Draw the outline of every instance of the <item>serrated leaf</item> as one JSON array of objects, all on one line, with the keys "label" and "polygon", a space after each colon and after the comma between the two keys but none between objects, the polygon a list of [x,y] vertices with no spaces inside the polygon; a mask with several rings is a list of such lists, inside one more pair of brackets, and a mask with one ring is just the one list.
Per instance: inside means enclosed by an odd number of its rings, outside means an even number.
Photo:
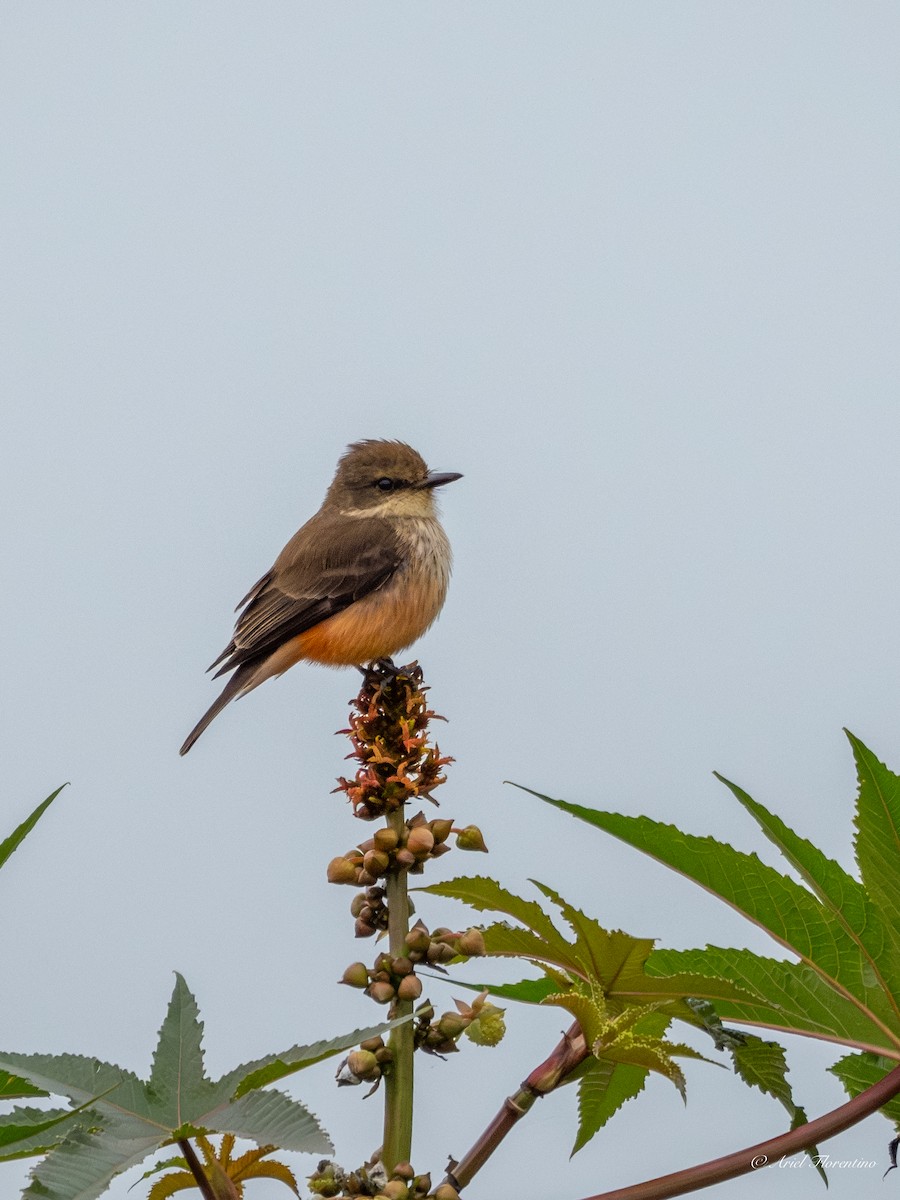
[{"label": "serrated leaf", "polygon": [[262,1144],[272,1143],[283,1149],[311,1153],[333,1153],[333,1147],[330,1140],[313,1114],[301,1104],[280,1091],[255,1091],[246,1094],[206,1118],[205,1125],[210,1132],[230,1132]]},{"label": "serrated leaf", "polygon": [[0,1115],[0,1161],[29,1157],[44,1153],[54,1144],[63,1138],[68,1129],[59,1129],[76,1118],[76,1109],[41,1109],[26,1107],[16,1107],[11,1112]]},{"label": "serrated leaf", "polygon": [[4,1071],[0,1071],[0,1099],[14,1099],[46,1097],[48,1093],[44,1090],[36,1087],[22,1078]]},{"label": "serrated leaf", "polygon": [[[883,914],[870,899],[864,886],[809,841],[799,836],[778,817],[753,799],[742,789],[719,774],[715,773],[758,824],[763,832],[801,876],[830,915],[842,925],[855,944],[861,960],[863,973],[869,973],[888,997],[900,996],[900,921],[886,922]],[[893,1005],[896,1014],[900,1017],[900,1008],[895,1001]]]},{"label": "serrated leaf", "polygon": [[174,1129],[191,1119],[186,1113],[202,1110],[211,1099],[212,1087],[204,1072],[202,1042],[203,1029],[197,1005],[182,976],[176,972],[176,982],[163,1024],[160,1028],[147,1089],[155,1097],[154,1118]]},{"label": "serrated leaf", "polygon": [[237,1135],[292,1150],[330,1153],[331,1143],[314,1116],[303,1105],[280,1093],[258,1091],[264,1084],[322,1060],[402,1022],[397,1021],[259,1059],[234,1070],[213,1085],[203,1074],[201,1027],[194,998],[179,975],[159,1036],[150,1079],[146,1084],[130,1071],[86,1056],[0,1054],[0,1067],[53,1094],[63,1095],[82,1105],[90,1101],[92,1130],[74,1129],[35,1169],[25,1197],[30,1200],[94,1200],[115,1176],[174,1139],[211,1132]]},{"label": "serrated leaf", "polygon": [[[827,1069],[838,1078],[851,1098],[856,1096],[881,1080],[887,1074],[896,1067],[896,1060],[872,1053],[859,1053],[846,1056]],[[900,1096],[896,1096],[879,1109],[880,1113],[895,1124],[900,1122]]]},{"label": "serrated leaf", "polygon": [[461,878],[419,888],[414,890],[460,900],[478,911],[502,912],[512,917],[536,933],[549,943],[560,938],[559,932],[539,904],[524,899],[510,892],[488,877],[475,876]]},{"label": "serrated leaf", "polygon": [[454,979],[454,986],[476,992],[490,991],[491,996],[539,1005],[547,996],[559,991],[559,984],[552,979],[546,978],[531,980],[527,979],[511,984],[470,983]]},{"label": "serrated leaf", "polygon": [[899,1054],[892,1038],[862,1012],[857,1005],[835,991],[813,970],[805,965],[767,958],[745,949],[709,946],[704,949],[682,951],[656,950],[648,962],[648,970],[668,974],[681,968],[713,974],[720,973],[760,999],[736,1001],[716,1000],[717,1011],[725,1019],[784,1032],[810,1035],[824,1040]]},{"label": "serrated leaf", "polygon": [[214,1084],[213,1099],[217,1102],[226,1099],[239,1098],[246,1093],[282,1079],[325,1060],[370,1038],[381,1035],[411,1018],[401,1019],[355,1030],[336,1038],[305,1045],[298,1044],[282,1052],[270,1055],[242,1064],[224,1076]]},{"label": "serrated leaf", "polygon": [[0,867],[2,867],[32,829],[46,810],[67,784],[64,784],[56,790],[36,807],[33,811],[0,845]]},{"label": "serrated leaf", "polygon": [[299,1191],[295,1175],[287,1165],[276,1160],[256,1161],[249,1171],[236,1173],[233,1177],[237,1180],[241,1180],[253,1178],[270,1178],[281,1182],[287,1186],[299,1197]]},{"label": "serrated leaf", "polygon": [[578,1107],[579,1121],[577,1135],[569,1157],[574,1155],[584,1147],[626,1101],[638,1095],[643,1089],[648,1072],[643,1068],[602,1059],[591,1058],[587,1062],[583,1073],[578,1083]]},{"label": "serrated leaf", "polygon": [[892,772],[854,735],[845,731],[853,749],[859,781],[859,792],[855,824],[856,829],[855,850],[862,878],[869,894],[881,909],[886,924],[896,929],[900,924],[900,778]]},{"label": "serrated leaf", "polygon": [[147,1200],[166,1200],[177,1192],[197,1187],[197,1182],[193,1175],[190,1171],[186,1170],[172,1173],[157,1180],[151,1188],[147,1196]]},{"label": "serrated leaf", "polygon": [[98,1134],[75,1131],[36,1165],[31,1174],[29,1185],[22,1195],[22,1200],[94,1200],[102,1194],[116,1175],[140,1163],[158,1145],[158,1135],[129,1139],[119,1139],[106,1132]]},{"label": "serrated leaf", "polygon": [[[779,942],[799,956],[830,990],[832,997],[849,1001],[869,1028],[864,1045],[880,1046],[886,1040],[895,1051],[900,1051],[900,1023],[894,1003],[859,952],[859,945],[837,916],[825,909],[816,895],[761,862],[755,854],[744,854],[710,837],[698,837],[644,817],[630,817],[594,810],[534,793],[539,798],[615,836],[663,862],[721,898],[771,934]],[[738,976],[723,976],[740,983]]]}]

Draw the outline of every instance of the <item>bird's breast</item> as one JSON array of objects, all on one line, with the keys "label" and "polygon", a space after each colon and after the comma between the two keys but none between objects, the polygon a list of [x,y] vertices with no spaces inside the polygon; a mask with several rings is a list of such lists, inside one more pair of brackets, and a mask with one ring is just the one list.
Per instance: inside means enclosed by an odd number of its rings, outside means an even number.
[{"label": "bird's breast", "polygon": [[385,585],[298,636],[295,649],[298,657],[329,665],[360,664],[391,656],[412,644],[432,625],[444,603],[450,576],[451,554],[447,538],[437,519],[406,519],[397,522],[397,531],[405,552],[403,563]]}]

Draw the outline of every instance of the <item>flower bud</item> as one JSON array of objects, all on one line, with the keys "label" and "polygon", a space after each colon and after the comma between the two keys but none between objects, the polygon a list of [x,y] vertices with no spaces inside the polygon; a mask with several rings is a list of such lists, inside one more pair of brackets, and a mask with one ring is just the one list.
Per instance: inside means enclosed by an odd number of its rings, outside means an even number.
[{"label": "flower bud", "polygon": [[353,884],[357,883],[358,867],[346,857],[338,857],[331,860],[327,867],[326,874],[328,882],[338,884]]},{"label": "flower bud", "polygon": [[386,873],[390,863],[389,855],[383,851],[372,849],[365,854],[363,859],[364,873],[377,878]]},{"label": "flower bud", "polygon": [[409,1162],[400,1162],[394,1168],[393,1177],[409,1181],[413,1180],[415,1176],[414,1170]]},{"label": "flower bud", "polygon": [[406,938],[405,943],[408,951],[413,951],[426,952],[431,943],[431,939],[427,929],[421,921],[411,929]]},{"label": "flower bud", "polygon": [[397,995],[400,1000],[407,1001],[412,1001],[417,999],[421,996],[422,990],[422,983],[415,975],[412,974],[402,977],[397,987]]},{"label": "flower bud", "polygon": [[378,1004],[388,1004],[394,1000],[396,993],[394,988],[389,982],[377,981],[371,984],[367,990],[367,994]]},{"label": "flower bud", "polygon": [[385,1043],[380,1036],[375,1036],[360,1043],[360,1049],[369,1051],[375,1054],[384,1047]]},{"label": "flower bud", "polygon": [[434,1200],[461,1200],[458,1191],[453,1187],[446,1183],[441,1183],[433,1193]]},{"label": "flower bud", "polygon": [[399,842],[399,835],[394,829],[388,828],[381,828],[375,834],[373,840],[374,847],[382,852],[389,853],[395,849]]},{"label": "flower bud", "polygon": [[385,1064],[393,1061],[393,1052],[388,1046],[384,1046],[375,1051],[375,1057],[379,1064],[383,1066]]},{"label": "flower bud", "polygon": [[427,1195],[431,1189],[431,1176],[429,1172],[421,1175],[417,1175],[413,1182],[414,1190],[416,1195]]},{"label": "flower bud", "polygon": [[425,824],[411,829],[406,842],[406,849],[418,859],[427,856],[433,848],[435,843],[434,835]]},{"label": "flower bud", "polygon": [[408,869],[416,864],[416,857],[414,853],[408,849],[404,848],[397,851],[394,857],[397,868],[400,870]]},{"label": "flower bud", "polygon": [[472,927],[465,931],[457,941],[457,946],[459,953],[470,957],[484,955],[486,951],[484,938],[482,933],[479,929]]},{"label": "flower bud", "polygon": [[376,928],[360,917],[355,922],[354,931],[356,938],[365,938],[373,936],[377,932]]},{"label": "flower bud", "polygon": [[346,968],[340,981],[342,983],[355,988],[363,989],[367,987],[369,982],[369,976],[368,971],[364,963],[360,962],[355,962]]},{"label": "flower bud", "polygon": [[440,942],[432,942],[426,954],[426,958],[429,963],[435,963],[439,964],[448,962],[456,957],[456,953],[452,946],[446,943]]},{"label": "flower bud", "polygon": [[452,830],[453,821],[449,819],[435,819],[428,824],[434,837],[435,843],[438,844],[445,842]]},{"label": "flower bud", "polygon": [[350,905],[350,913],[354,918],[360,916],[363,908],[367,906],[366,898],[364,893],[360,892],[355,895]]},{"label": "flower bud", "polygon": [[431,858],[437,858],[451,851],[452,847],[446,843],[442,843],[436,844],[431,853]]},{"label": "flower bud", "polygon": [[407,1183],[400,1179],[394,1179],[382,1186],[380,1194],[387,1200],[408,1200],[409,1194]]},{"label": "flower bud", "polygon": [[375,1057],[371,1052],[363,1050],[355,1050],[348,1055],[347,1064],[351,1072],[359,1078],[367,1081],[380,1077],[381,1069]]},{"label": "flower bud", "polygon": [[398,976],[406,976],[412,973],[413,969],[413,964],[409,958],[405,957],[397,957],[390,961],[390,968],[393,975]]},{"label": "flower bud", "polygon": [[469,1023],[467,1019],[460,1014],[452,1011],[449,1011],[442,1014],[437,1023],[436,1027],[439,1033],[445,1038],[453,1038],[457,1037],[465,1030]]},{"label": "flower bud", "polygon": [[361,869],[357,874],[355,881],[357,883],[361,886],[369,886],[375,884],[377,881],[377,876],[374,876],[364,869]]}]

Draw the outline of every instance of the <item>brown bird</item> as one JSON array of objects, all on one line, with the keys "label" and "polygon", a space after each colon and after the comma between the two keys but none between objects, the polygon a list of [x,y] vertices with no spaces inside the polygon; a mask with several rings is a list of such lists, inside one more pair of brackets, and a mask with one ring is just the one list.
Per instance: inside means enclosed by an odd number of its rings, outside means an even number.
[{"label": "brown bird", "polygon": [[352,444],[338,462],[336,473],[319,511],[291,538],[272,566],[236,608],[241,611],[231,642],[208,670],[219,667],[215,677],[234,671],[221,694],[190,733],[180,751],[183,756],[220,711],[232,700],[304,660],[335,666],[360,666],[388,657],[408,647],[432,625],[444,604],[451,568],[451,549],[437,517],[433,489],[462,477],[457,473],[431,473],[417,451],[399,441],[367,440]]}]

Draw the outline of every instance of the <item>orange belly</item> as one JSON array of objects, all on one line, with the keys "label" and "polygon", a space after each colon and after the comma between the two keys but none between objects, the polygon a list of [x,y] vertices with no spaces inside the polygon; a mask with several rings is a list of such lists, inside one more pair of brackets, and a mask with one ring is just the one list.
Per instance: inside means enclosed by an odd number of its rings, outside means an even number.
[{"label": "orange belly", "polygon": [[445,589],[440,580],[411,579],[407,576],[393,581],[384,589],[363,598],[342,611],[292,639],[274,653],[266,663],[266,674],[280,674],[298,661],[307,660],[331,666],[364,664],[394,654],[410,645],[428,629],[438,615],[444,599]]}]

